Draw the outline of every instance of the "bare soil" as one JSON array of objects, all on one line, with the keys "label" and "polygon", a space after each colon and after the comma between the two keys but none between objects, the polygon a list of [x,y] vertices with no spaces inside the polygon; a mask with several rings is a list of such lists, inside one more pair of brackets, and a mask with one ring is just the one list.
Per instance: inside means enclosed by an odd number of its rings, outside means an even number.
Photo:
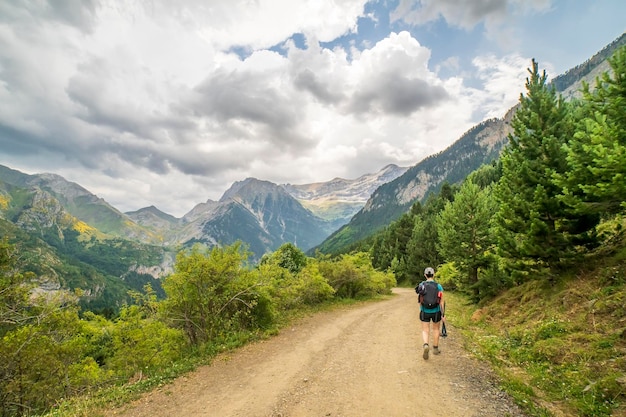
[{"label": "bare soil", "polygon": [[219,356],[213,362],[121,408],[106,410],[105,416],[159,417],[188,416],[249,417],[362,417],[366,416],[413,417],[443,416],[450,417],[520,417],[525,416],[509,397],[498,388],[495,377],[487,365],[471,357],[463,347],[462,335],[448,322],[448,337],[440,341],[441,354],[423,360],[419,310],[415,293],[410,289],[394,289],[395,296],[385,300],[317,314],[300,320],[274,337]]}]

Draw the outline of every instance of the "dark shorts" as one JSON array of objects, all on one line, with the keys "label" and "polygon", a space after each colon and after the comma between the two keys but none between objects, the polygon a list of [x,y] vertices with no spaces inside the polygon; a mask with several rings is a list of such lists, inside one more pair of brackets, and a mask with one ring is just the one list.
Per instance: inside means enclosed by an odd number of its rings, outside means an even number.
[{"label": "dark shorts", "polygon": [[433,313],[427,313],[423,311],[420,311],[420,320],[423,322],[428,322],[433,321],[431,322],[437,323],[441,321],[442,316],[441,311],[440,311]]}]

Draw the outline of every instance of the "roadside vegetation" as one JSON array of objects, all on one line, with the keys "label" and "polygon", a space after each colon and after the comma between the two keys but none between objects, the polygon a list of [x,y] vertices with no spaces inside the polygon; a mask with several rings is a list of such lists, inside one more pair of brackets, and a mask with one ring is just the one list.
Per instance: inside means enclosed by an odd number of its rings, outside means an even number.
[{"label": "roadside vegetation", "polygon": [[[606,246],[595,256],[588,257],[585,264],[558,275],[545,276],[514,287],[495,298],[478,306],[459,293],[450,294],[449,320],[463,334],[467,350],[491,363],[501,379],[502,387],[532,416],[621,416],[626,410],[626,237],[622,233],[619,239]],[[613,253],[607,254],[610,245]]]},{"label": "roadside vegetation", "polygon": [[133,302],[124,306],[116,317],[111,319],[79,308],[78,295],[65,292],[37,292],[29,274],[19,273],[19,249],[5,241],[0,243],[0,402],[0,416],[86,416],[101,408],[127,401],[138,393],[159,385],[208,361],[218,353],[273,334],[290,319],[300,314],[351,300],[366,299],[389,293],[396,283],[392,273],[374,270],[367,254],[354,253],[334,259],[310,258],[292,244],[286,243],[255,266],[247,264],[250,254],[242,244],[209,248],[198,246],[178,253],[174,272],[163,281],[165,297],[161,298],[148,286],[141,292],[130,291]]}]

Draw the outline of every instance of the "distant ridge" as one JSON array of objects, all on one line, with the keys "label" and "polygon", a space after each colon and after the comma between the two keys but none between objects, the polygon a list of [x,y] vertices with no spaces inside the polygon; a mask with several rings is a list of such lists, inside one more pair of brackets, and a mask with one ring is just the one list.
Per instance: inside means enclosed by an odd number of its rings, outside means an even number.
[{"label": "distant ridge", "polygon": [[575,84],[580,85],[580,81],[584,79],[589,82],[595,78],[595,74],[589,81],[589,75],[600,66],[603,66],[607,71],[609,68],[608,64],[604,65],[609,57],[610,58],[617,49],[623,45],[626,45],[626,31],[618,38],[606,46],[586,61],[568,70],[564,73],[555,77],[551,80],[551,84],[555,87],[557,91],[562,92],[567,90]]}]

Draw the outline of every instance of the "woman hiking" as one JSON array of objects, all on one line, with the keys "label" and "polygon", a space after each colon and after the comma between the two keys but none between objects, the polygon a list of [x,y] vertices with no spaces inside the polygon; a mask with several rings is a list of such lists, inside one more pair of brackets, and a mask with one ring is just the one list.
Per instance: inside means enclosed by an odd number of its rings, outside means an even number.
[{"label": "woman hiking", "polygon": [[443,296],[443,287],[434,280],[435,270],[431,267],[427,267],[424,272],[426,280],[421,282],[416,286],[415,290],[419,297],[420,307],[420,320],[422,324],[423,352],[423,359],[427,360],[429,357],[429,347],[431,328],[430,322],[432,321],[433,339],[433,353],[437,355],[441,352],[439,348],[440,328],[440,324],[443,318],[443,311],[445,311],[445,304]]}]

